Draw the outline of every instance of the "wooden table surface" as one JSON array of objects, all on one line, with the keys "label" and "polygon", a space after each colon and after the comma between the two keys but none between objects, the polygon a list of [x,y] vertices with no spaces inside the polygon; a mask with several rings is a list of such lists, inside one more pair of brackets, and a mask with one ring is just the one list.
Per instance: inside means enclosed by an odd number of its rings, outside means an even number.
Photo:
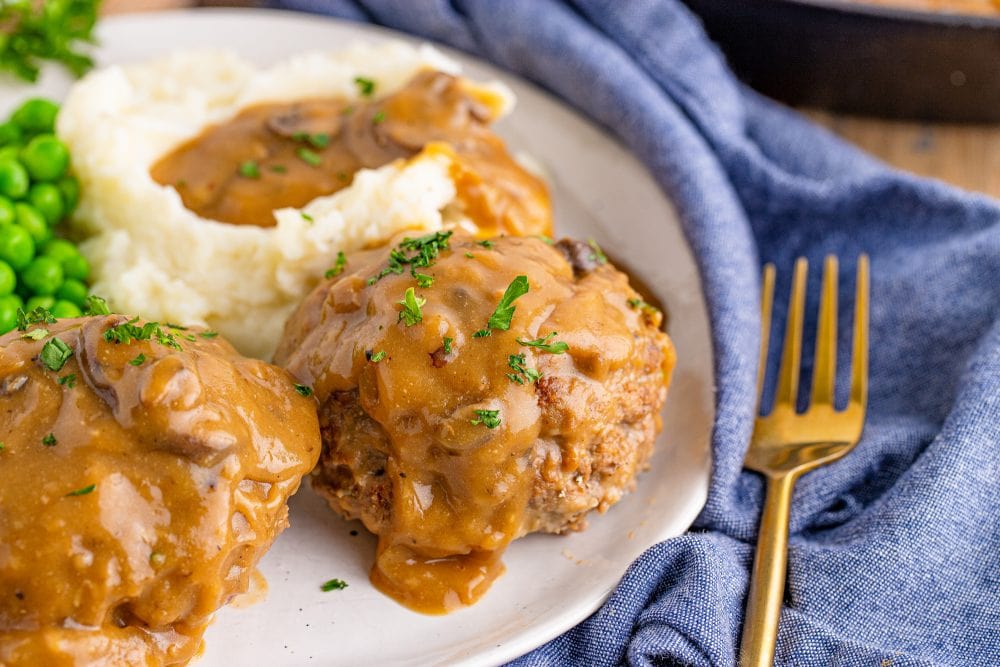
[{"label": "wooden table surface", "polygon": [[[1000,125],[968,125],[896,121],[848,116],[808,109],[802,111],[810,118],[897,168],[942,180],[966,189],[985,193],[1000,199]],[[102,7],[106,13],[113,13],[205,5],[224,6],[252,6],[260,2],[256,0],[104,0]]]}]

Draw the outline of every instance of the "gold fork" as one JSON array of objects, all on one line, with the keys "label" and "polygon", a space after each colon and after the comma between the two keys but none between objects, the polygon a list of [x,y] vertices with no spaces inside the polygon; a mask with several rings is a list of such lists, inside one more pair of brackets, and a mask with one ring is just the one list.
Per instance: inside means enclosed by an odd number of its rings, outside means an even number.
[{"label": "gold fork", "polygon": [[[811,404],[805,413],[796,414],[808,261],[801,257],[796,262],[774,406],[769,414],[757,417],[751,442],[744,464],[745,468],[761,473],[767,480],[766,498],[760,524],[740,651],[740,666],[764,667],[772,664],[785,582],[791,497],[795,481],[805,473],[838,459],[848,453],[860,439],[867,404],[869,267],[867,255],[860,255],[857,268],[850,396],[846,409],[836,410],[834,406],[834,386],[836,373],[838,264],[835,257],[827,255],[825,262],[817,334]],[[764,269],[761,305],[762,330],[757,385],[758,405],[761,405],[768,349],[775,276],[775,266],[769,263]]]}]

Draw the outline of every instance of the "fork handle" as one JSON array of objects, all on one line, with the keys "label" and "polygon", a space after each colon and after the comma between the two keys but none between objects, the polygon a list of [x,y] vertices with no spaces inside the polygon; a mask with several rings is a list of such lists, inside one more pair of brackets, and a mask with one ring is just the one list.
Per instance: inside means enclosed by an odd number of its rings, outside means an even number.
[{"label": "fork handle", "polygon": [[797,477],[794,473],[787,473],[781,476],[768,478],[765,503],[760,523],[739,657],[740,667],[770,667],[773,661],[780,613],[783,600],[786,570],[790,511],[792,491]]}]

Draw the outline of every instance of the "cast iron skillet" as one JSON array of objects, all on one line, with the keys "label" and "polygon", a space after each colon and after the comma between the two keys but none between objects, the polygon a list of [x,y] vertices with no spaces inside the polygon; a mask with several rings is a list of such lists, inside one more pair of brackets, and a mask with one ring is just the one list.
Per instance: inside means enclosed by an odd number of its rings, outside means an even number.
[{"label": "cast iron skillet", "polygon": [[1000,17],[948,14],[913,11],[834,0],[684,0],[702,18],[710,36],[719,43],[737,74],[753,87],[770,96],[794,105],[821,107],[837,111],[894,118],[972,122],[1000,122]]}]

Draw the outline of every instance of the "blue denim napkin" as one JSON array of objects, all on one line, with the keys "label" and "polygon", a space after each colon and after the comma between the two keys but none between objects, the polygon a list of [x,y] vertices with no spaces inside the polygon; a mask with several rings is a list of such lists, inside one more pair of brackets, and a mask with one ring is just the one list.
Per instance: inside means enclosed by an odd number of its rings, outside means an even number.
[{"label": "blue denim napkin", "polygon": [[[996,201],[894,171],[737,83],[695,18],[675,0],[449,0],[277,0],[277,5],[379,23],[470,51],[536,81],[615,132],[641,158],[680,211],[685,230],[699,261],[713,325],[718,393],[713,477],[707,505],[689,534],[654,546],[632,565],[607,603],[586,622],[516,662],[521,665],[733,665],[736,655],[762,494],[762,479],[740,469],[752,427],[758,338],[757,289],[761,261],[774,261],[782,270],[775,312],[785,312],[788,270],[799,255],[818,268],[826,252],[843,258],[841,323],[851,321],[854,260],[861,251],[871,255],[871,397],[863,439],[847,458],[803,477],[794,496],[787,590],[776,654],[777,665],[1000,665],[1000,266],[1000,206]],[[812,282],[810,312],[815,312],[817,284]],[[846,334],[841,341],[842,360],[850,354]]]}]

